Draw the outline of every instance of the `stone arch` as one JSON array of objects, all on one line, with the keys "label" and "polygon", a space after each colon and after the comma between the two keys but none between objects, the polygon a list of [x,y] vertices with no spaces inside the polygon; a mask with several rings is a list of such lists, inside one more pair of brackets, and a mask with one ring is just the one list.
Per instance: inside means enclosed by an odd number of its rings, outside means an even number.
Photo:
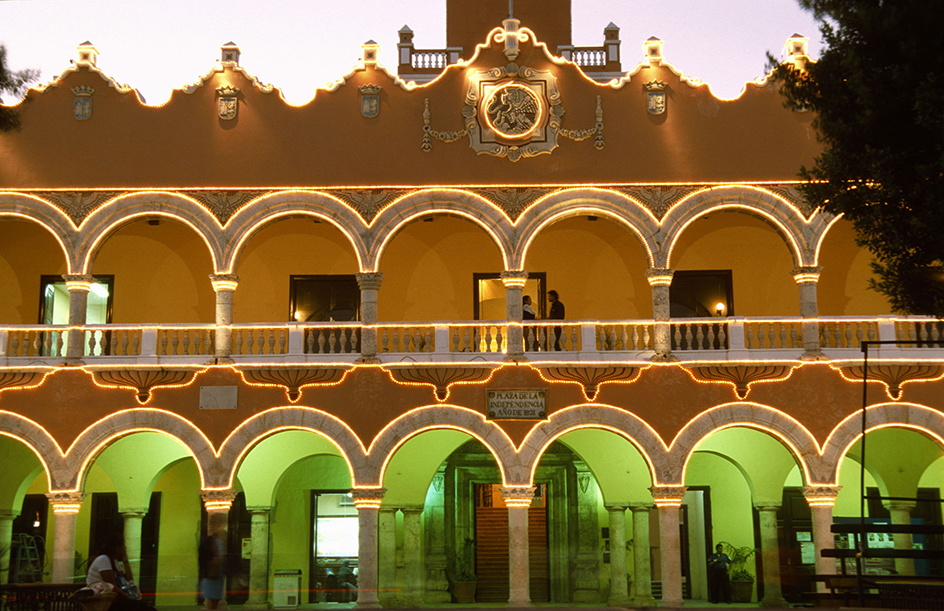
[{"label": "stone arch", "polygon": [[505,269],[515,269],[511,267],[514,257],[514,230],[507,215],[490,202],[479,196],[461,190],[431,189],[414,192],[383,209],[372,222],[370,232],[369,255],[364,263],[366,271],[379,271],[380,259],[389,241],[410,221],[421,216],[438,213],[459,215],[475,223],[491,237],[498,248],[504,262]]},{"label": "stone arch", "polygon": [[339,230],[351,244],[361,270],[365,270],[365,262],[368,257],[368,248],[365,239],[367,232],[367,225],[361,216],[342,201],[323,193],[296,191],[297,192],[279,193],[261,197],[238,211],[227,223],[225,228],[224,255],[218,263],[217,273],[234,273],[245,245],[258,231],[271,222],[290,215],[306,215],[324,220]]},{"label": "stone arch", "polygon": [[309,431],[322,436],[337,447],[350,469],[352,481],[357,485],[363,477],[367,454],[361,441],[351,429],[341,420],[325,412],[313,408],[297,407],[275,407],[256,415],[240,424],[223,442],[211,481],[206,482],[207,486],[226,488],[232,487],[237,472],[244,456],[258,441],[280,431],[292,429]]},{"label": "stone arch", "polygon": [[590,214],[607,218],[629,229],[637,238],[648,254],[650,267],[654,265],[659,247],[655,240],[659,227],[656,217],[639,202],[623,194],[605,189],[582,188],[584,189],[572,189],[554,193],[540,200],[540,206],[533,205],[527,209],[515,223],[518,230],[518,241],[515,247],[515,257],[512,269],[523,269],[528,249],[538,234],[549,225],[572,216]]},{"label": "stone arch", "polygon": [[215,269],[219,269],[220,262],[224,260],[224,250],[220,240],[221,227],[216,217],[200,204],[189,198],[178,194],[162,192],[143,192],[116,197],[96,210],[85,219],[79,229],[81,239],[76,257],[80,264],[78,273],[88,273],[95,255],[104,239],[122,226],[139,217],[148,216],[161,216],[182,222],[193,229],[206,245]]},{"label": "stone arch", "polygon": [[810,432],[799,422],[781,411],[761,404],[746,402],[739,402],[720,405],[706,410],[690,421],[676,436],[671,444],[665,464],[666,470],[660,474],[660,483],[664,485],[680,485],[684,483],[685,469],[696,447],[711,434],[723,429],[738,426],[753,428],[777,438],[793,456],[804,475],[804,483],[818,482],[816,467],[821,459],[819,444]]},{"label": "stone arch", "polygon": [[494,457],[502,474],[503,482],[508,485],[519,482],[518,476],[520,471],[516,464],[517,453],[510,439],[500,428],[486,421],[484,414],[459,406],[446,404],[416,408],[398,418],[386,426],[371,443],[368,453],[367,467],[364,472],[364,480],[357,483],[366,486],[379,486],[383,480],[384,472],[392,456],[403,443],[412,437],[424,431],[439,428],[446,428],[468,433],[482,443]]},{"label": "stone arch", "polygon": [[205,487],[218,469],[216,455],[208,439],[194,424],[180,416],[164,410],[152,408],[135,408],[117,412],[96,422],[81,433],[69,448],[57,469],[53,469],[52,480],[56,490],[78,490],[95,458],[111,440],[133,433],[146,431],[166,434],[180,442],[192,454]]},{"label": "stone arch", "polygon": [[[919,404],[903,403],[886,403],[867,407],[866,413],[866,432],[881,428],[896,427],[911,429],[926,435],[944,448],[944,413]],[[818,471],[819,483],[826,485],[834,485],[838,482],[839,468],[844,457],[851,447],[862,436],[862,410],[858,410],[846,418],[832,430],[825,443]]]},{"label": "stone arch", "polygon": [[777,228],[791,253],[796,266],[815,266],[815,234],[821,233],[826,222],[824,215],[814,214],[808,222],[800,211],[781,197],[761,188],[743,185],[709,187],[686,197],[671,208],[660,223],[661,227],[657,240],[661,245],[657,267],[670,268],[672,251],[681,234],[690,223],[704,215],[722,210],[744,210],[762,216]]},{"label": "stone arch", "polygon": [[519,467],[524,478],[520,483],[530,483],[542,455],[550,444],[566,433],[579,428],[597,428],[611,431],[627,439],[637,448],[648,465],[653,485],[661,485],[660,473],[666,470],[664,463],[668,450],[664,442],[654,430],[644,421],[635,415],[613,406],[597,404],[586,404],[568,407],[552,414],[548,420],[539,424],[529,433],[522,444],[518,455]]},{"label": "stone arch", "polygon": [[53,472],[61,468],[64,456],[60,447],[54,438],[41,426],[32,420],[11,412],[0,411],[0,434],[23,443],[36,455],[46,473],[49,489],[53,490]]},{"label": "stone arch", "polygon": [[10,193],[0,193],[0,217],[22,219],[34,222],[48,231],[61,247],[70,274],[80,268],[80,258],[76,252],[77,230],[73,223],[62,210],[45,200],[31,195]]}]

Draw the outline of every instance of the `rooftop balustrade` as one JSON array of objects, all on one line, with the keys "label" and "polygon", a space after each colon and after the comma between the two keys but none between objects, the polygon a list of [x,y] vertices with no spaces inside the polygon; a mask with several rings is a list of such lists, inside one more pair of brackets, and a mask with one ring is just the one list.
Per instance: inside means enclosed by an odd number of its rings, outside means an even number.
[{"label": "rooftop balustrade", "polygon": [[[902,344],[883,345],[872,352],[872,358],[932,360],[944,360],[944,320],[923,317],[747,318],[725,318],[654,320],[531,321],[521,325],[522,349],[512,351],[534,361],[646,362],[655,355],[656,326],[667,326],[672,354],[680,361],[762,361],[799,359],[805,348],[802,339],[802,325],[814,323],[818,329],[820,352],[828,360],[860,360],[863,340],[898,341]],[[509,329],[516,325],[503,321],[461,321],[457,322],[396,322],[365,326],[357,322],[233,324],[230,328],[230,358],[236,363],[308,364],[313,363],[353,363],[362,357],[361,337],[365,329],[376,330],[377,358],[383,363],[396,363],[407,357],[416,362],[502,361],[508,353]],[[215,358],[218,327],[210,324],[115,324],[75,327],[48,325],[0,325],[0,366],[59,366],[65,361],[70,337],[83,339],[83,361],[90,365],[202,365]]]}]

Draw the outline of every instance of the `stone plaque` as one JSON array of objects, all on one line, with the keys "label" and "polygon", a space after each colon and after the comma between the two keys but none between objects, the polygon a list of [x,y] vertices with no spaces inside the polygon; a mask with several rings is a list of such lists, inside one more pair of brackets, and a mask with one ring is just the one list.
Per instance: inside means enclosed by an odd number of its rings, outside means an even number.
[{"label": "stone plaque", "polygon": [[487,420],[547,420],[547,389],[522,389],[520,390],[487,390]]},{"label": "stone plaque", "polygon": [[200,391],[200,409],[237,409],[237,386],[201,386]]}]

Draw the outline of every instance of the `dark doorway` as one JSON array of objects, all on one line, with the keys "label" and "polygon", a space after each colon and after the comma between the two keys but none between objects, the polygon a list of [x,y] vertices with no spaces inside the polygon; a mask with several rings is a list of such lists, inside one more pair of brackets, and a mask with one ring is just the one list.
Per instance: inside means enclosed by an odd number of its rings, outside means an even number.
[{"label": "dark doorway", "polygon": [[[152,604],[155,595],[161,506],[161,492],[152,492],[147,513],[142,519],[141,528],[141,539],[140,564],[134,578],[144,598]],[[85,561],[84,570],[87,570],[87,563],[112,534],[124,535],[124,518],[119,514],[118,493],[92,493],[91,518],[88,556]]]},{"label": "dark doorway", "polygon": [[360,290],[355,275],[292,275],[290,279],[290,308],[289,319],[298,322],[332,322],[355,321],[360,319]]},{"label": "dark doorway", "polygon": [[796,603],[803,602],[803,593],[816,591],[812,579],[815,572],[815,553],[811,509],[800,487],[788,487],[783,490],[782,503],[778,516],[778,537],[780,553],[780,566],[783,597],[789,602]]},{"label": "dark doorway", "polygon": [[20,515],[13,520],[10,556],[9,583],[37,582],[41,580],[46,566],[47,558],[44,535],[47,527],[48,513],[48,498],[43,494],[27,494],[24,499]]}]

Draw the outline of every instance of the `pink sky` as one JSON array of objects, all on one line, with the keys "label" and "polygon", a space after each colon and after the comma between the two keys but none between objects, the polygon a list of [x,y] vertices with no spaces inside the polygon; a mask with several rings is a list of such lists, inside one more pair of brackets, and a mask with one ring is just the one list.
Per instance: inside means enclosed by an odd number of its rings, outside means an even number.
[{"label": "pink sky", "polygon": [[[219,60],[219,46],[231,40],[241,46],[241,65],[259,80],[279,87],[287,100],[297,105],[312,99],[316,90],[346,74],[358,59],[361,44],[371,38],[381,45],[380,62],[395,72],[397,31],[406,23],[415,31],[414,44],[423,49],[445,47],[445,0],[362,0],[347,2],[320,0],[217,1],[167,0],[159,2],[136,0],[0,0],[0,43],[6,45],[11,69],[40,68],[43,83],[55,78],[76,56],[76,45],[88,39],[100,50],[99,68],[119,82],[137,88],[151,105],[164,103],[172,89],[194,82]],[[665,58],[681,70],[710,84],[716,96],[736,97],[745,83],[763,75],[767,50],[778,56],[787,38],[796,32],[810,37],[810,55],[819,56],[820,36],[812,15],[801,10],[795,0],[665,0],[652,2],[620,0],[573,0],[573,44],[580,46],[601,46],[604,28],[611,21],[621,28],[623,70],[630,70],[643,56],[642,43],[652,35],[663,39]]]}]

